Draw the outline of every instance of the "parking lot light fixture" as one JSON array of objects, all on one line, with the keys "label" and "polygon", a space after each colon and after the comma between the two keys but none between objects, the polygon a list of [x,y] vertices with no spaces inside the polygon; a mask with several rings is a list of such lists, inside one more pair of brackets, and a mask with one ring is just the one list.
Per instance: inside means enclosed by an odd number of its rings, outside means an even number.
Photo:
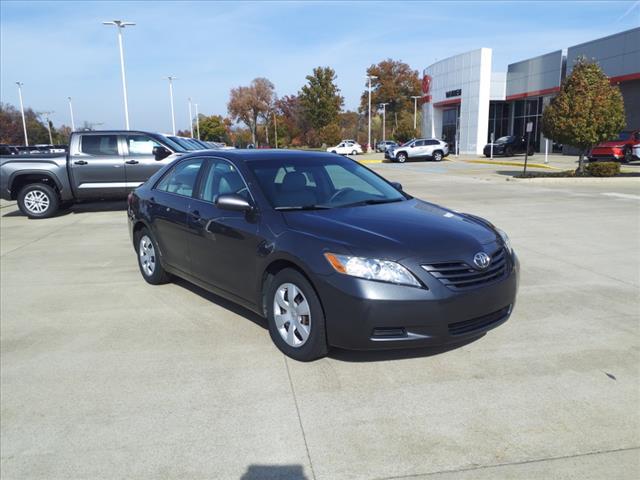
[{"label": "parking lot light fixture", "polygon": [[68,98],[69,106],[71,121],[71,127],[72,131],[75,131],[75,125],[73,109],[72,104],[72,97],[69,96]]},{"label": "parking lot light fixture", "polygon": [[379,77],[371,75],[367,75],[368,83],[368,135],[367,152],[371,152],[371,91],[372,93],[371,84],[371,79],[376,79]]},{"label": "parking lot light fixture", "polygon": [[386,140],[386,106],[390,103],[388,102],[384,103],[379,104],[380,108],[381,106],[383,110],[383,125],[382,123],[383,129],[383,144]]},{"label": "parking lot light fixture", "polygon": [[22,94],[22,89],[23,83],[18,81],[19,82],[15,82],[18,87],[18,93],[22,119],[23,129],[24,134],[25,146],[29,146],[28,139],[24,110]]},{"label": "parking lot light fixture", "polygon": [[414,99],[414,130],[418,129],[417,128],[417,101],[419,98],[423,98],[420,96],[411,96],[412,99]]},{"label": "parking lot light fixture", "polygon": [[104,21],[102,25],[112,25],[117,27],[119,51],[120,57],[121,74],[123,90],[125,121],[125,129],[128,130],[130,129],[128,106],[126,83],[123,48],[122,31],[126,26],[134,26],[136,23],[119,20],[114,20],[112,21]]},{"label": "parking lot light fixture", "polygon": [[172,127],[172,132],[175,137],[176,134],[175,116],[174,107],[173,84],[173,80],[177,79],[177,77],[169,76],[165,78],[167,78],[169,82],[170,105],[171,109]]}]

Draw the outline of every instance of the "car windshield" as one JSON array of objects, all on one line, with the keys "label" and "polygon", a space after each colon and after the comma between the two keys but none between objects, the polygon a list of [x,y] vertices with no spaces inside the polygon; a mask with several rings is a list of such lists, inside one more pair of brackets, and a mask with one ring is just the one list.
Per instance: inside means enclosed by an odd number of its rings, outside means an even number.
[{"label": "car windshield", "polygon": [[631,137],[632,132],[621,132],[618,136],[617,141],[626,141],[630,139]]},{"label": "car windshield", "polygon": [[273,207],[278,210],[303,210],[337,208],[403,201],[409,198],[373,172],[351,160],[338,158],[311,159],[303,157],[248,161],[247,164],[257,179],[261,189]]},{"label": "car windshield", "polygon": [[190,151],[199,150],[200,148],[192,144],[185,139],[178,137],[174,136],[170,136],[169,139],[177,143],[185,149]]},{"label": "car windshield", "polygon": [[502,143],[506,143],[510,142],[513,137],[509,136],[499,137],[495,142],[497,144]]},{"label": "car windshield", "polygon": [[405,143],[401,145],[403,146],[408,146],[416,140],[414,139],[412,139],[408,141]]}]

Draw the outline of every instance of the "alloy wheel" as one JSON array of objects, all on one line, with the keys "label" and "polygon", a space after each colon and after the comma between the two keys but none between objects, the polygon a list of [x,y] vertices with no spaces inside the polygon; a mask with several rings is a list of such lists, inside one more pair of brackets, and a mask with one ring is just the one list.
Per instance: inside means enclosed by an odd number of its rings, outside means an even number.
[{"label": "alloy wheel", "polygon": [[300,347],[305,344],[309,337],[311,330],[311,316],[309,303],[300,289],[292,283],[284,283],[276,289],[273,303],[275,324],[278,331],[283,340],[290,346],[296,348]]},{"label": "alloy wheel", "polygon": [[34,214],[42,214],[49,208],[50,204],[50,199],[48,195],[44,192],[40,190],[32,190],[27,193],[24,198],[24,205],[26,209],[30,212]]},{"label": "alloy wheel", "polygon": [[139,245],[139,250],[140,262],[143,271],[146,276],[152,276],[155,270],[156,263],[156,259],[155,250],[152,242],[150,238],[145,234],[140,240]]}]

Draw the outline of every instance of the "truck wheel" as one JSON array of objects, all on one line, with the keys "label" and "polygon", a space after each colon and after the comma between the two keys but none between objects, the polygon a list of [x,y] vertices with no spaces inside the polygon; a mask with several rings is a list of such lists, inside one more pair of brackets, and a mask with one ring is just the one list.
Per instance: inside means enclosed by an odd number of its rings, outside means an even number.
[{"label": "truck wheel", "polygon": [[407,158],[407,154],[403,152],[400,152],[396,157],[396,158],[399,163],[403,163],[406,162]]},{"label": "truck wheel", "polygon": [[60,201],[57,192],[51,186],[41,183],[25,185],[19,192],[17,199],[18,205],[21,212],[30,218],[37,219],[52,217],[58,210]]},{"label": "truck wheel", "polygon": [[167,284],[170,280],[170,275],[166,272],[162,266],[160,259],[158,246],[150,232],[145,227],[136,233],[135,242],[139,268],[145,281],[153,285]]}]

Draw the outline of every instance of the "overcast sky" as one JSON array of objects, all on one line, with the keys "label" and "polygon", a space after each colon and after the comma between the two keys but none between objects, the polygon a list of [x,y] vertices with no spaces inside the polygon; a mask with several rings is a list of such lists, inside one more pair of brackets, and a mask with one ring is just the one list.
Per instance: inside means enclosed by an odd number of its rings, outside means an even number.
[{"label": "overcast sky", "polygon": [[19,105],[15,81],[22,81],[25,105],[37,111],[56,111],[52,118],[55,124],[70,124],[67,97],[72,96],[77,121],[104,122],[104,128],[123,128],[124,122],[116,29],[101,25],[103,20],[122,19],[138,23],[124,32],[125,55],[131,128],[167,132],[171,127],[167,75],[177,76],[174,86],[178,128],[188,129],[187,97],[193,97],[201,113],[226,115],[229,90],[262,75],[274,82],[278,96],[297,93],[314,66],[334,67],[347,109],[356,109],[365,84],[364,74],[368,65],[390,57],[404,61],[420,71],[434,61],[479,47],[493,48],[493,71],[505,71],[509,63],[640,26],[640,2],[378,2],[241,2],[225,3],[203,2],[20,2],[3,0],[0,4],[1,101]]}]

